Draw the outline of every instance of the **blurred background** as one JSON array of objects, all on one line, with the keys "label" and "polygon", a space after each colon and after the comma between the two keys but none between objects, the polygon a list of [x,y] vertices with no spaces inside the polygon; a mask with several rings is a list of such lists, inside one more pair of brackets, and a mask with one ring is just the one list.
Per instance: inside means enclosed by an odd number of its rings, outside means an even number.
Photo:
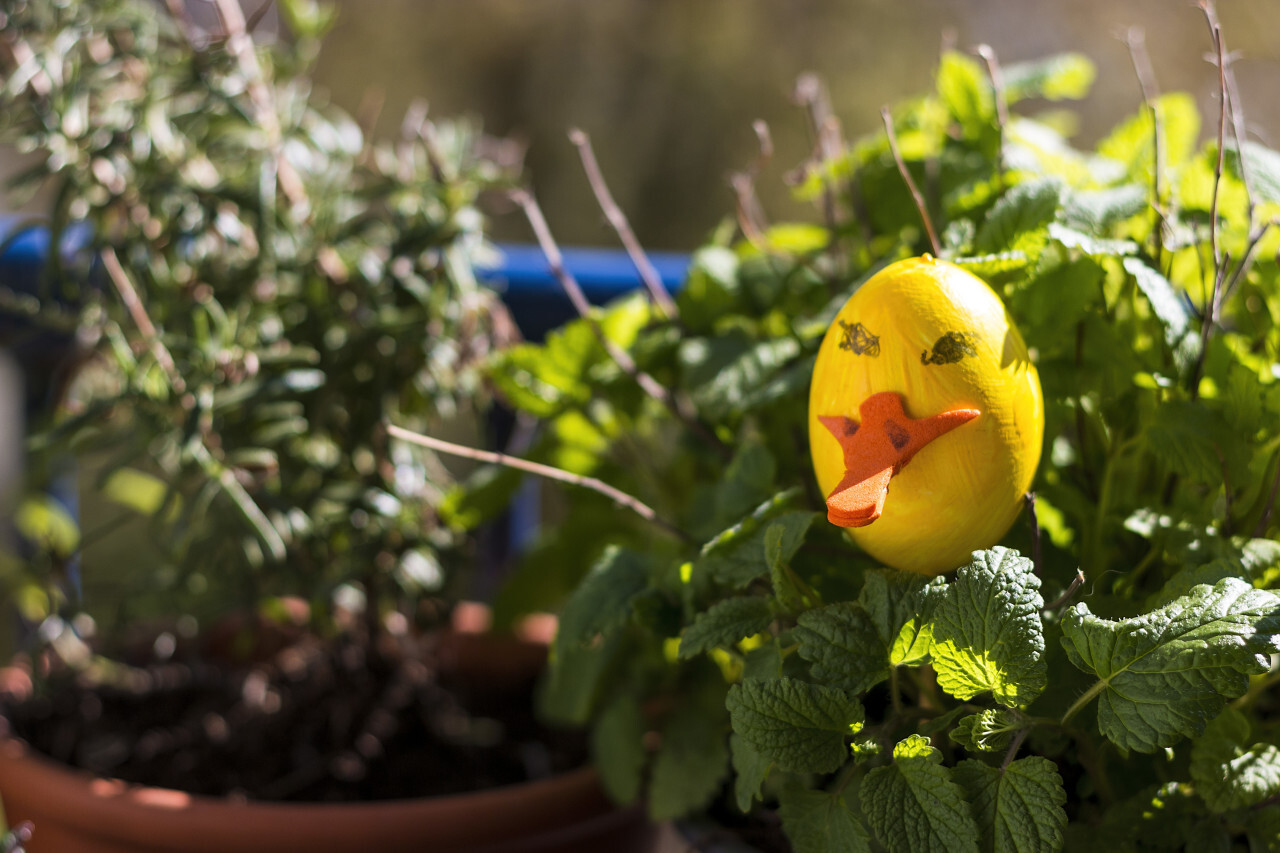
[{"label": "blurred background", "polygon": [[[1203,59],[1211,47],[1204,15],[1191,0],[656,0],[340,0],[337,20],[319,58],[317,85],[352,113],[382,99],[378,130],[392,134],[413,99],[425,100],[434,115],[474,114],[491,133],[515,137],[527,144],[528,173],[557,236],[563,243],[610,244],[614,241],[594,204],[566,130],[578,126],[590,134],[611,188],[648,249],[692,249],[734,207],[726,176],[750,163],[758,149],[751,122],[763,118],[770,128],[778,153],[756,184],[772,220],[794,215],[782,177],[808,153],[810,141],[805,114],[792,101],[794,82],[805,71],[820,75],[850,139],[880,128],[879,107],[929,90],[942,43],[966,50],[988,43],[1004,64],[1062,51],[1084,52],[1099,68],[1091,98],[1078,105],[1080,144],[1093,142],[1142,103],[1124,34],[1141,27],[1160,91],[1188,90],[1200,100],[1207,137],[1214,129],[1216,73]],[[1280,145],[1280,40],[1275,38],[1280,6],[1275,0],[1218,0],[1227,49],[1238,54],[1235,70],[1251,132],[1265,144]],[[518,216],[498,222],[499,237],[525,239]]]}]

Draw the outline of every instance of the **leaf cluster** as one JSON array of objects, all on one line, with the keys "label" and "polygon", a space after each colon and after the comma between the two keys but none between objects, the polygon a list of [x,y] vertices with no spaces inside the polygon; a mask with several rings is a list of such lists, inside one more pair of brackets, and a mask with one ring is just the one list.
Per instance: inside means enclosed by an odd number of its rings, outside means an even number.
[{"label": "leaf cluster", "polygon": [[[1280,467],[1280,403],[1273,371],[1280,345],[1275,186],[1280,155],[1229,133],[1204,141],[1192,98],[1174,93],[1145,104],[1091,151],[1072,147],[1057,113],[1031,115],[1048,101],[1084,96],[1094,72],[1086,58],[1070,55],[999,69],[954,52],[941,59],[935,92],[892,109],[898,151],[880,134],[805,164],[799,194],[818,202],[819,223],[729,226],[696,253],[674,317],[659,316],[638,296],[597,311],[597,322],[683,405],[664,407],[642,391],[577,320],[547,340],[499,357],[490,372],[502,394],[545,426],[530,456],[599,478],[636,496],[667,522],[661,530],[584,492],[564,495],[564,516],[536,548],[505,602],[505,612],[564,604],[546,710],[563,719],[591,722],[597,759],[612,794],[625,802],[644,796],[657,819],[699,812],[775,812],[794,850],[981,851],[1274,849],[1280,808],[1275,660],[1280,630],[1274,502]],[[807,386],[817,344],[842,302],[885,263],[929,251],[969,268],[999,291],[1029,346],[1045,392],[1046,431],[1033,511],[998,544],[933,580],[879,567],[823,520],[806,450]],[[942,245],[933,248],[899,167],[914,176]]]}]

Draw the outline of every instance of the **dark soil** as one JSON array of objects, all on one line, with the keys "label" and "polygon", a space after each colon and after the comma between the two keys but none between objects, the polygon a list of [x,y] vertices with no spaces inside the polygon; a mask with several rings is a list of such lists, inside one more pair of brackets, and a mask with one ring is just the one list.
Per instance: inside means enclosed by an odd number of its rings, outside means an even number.
[{"label": "dark soil", "polygon": [[273,801],[381,800],[465,792],[540,778],[584,764],[586,752],[581,735],[548,729],[532,713],[537,672],[529,672],[505,685],[486,678],[472,684],[438,666],[438,645],[428,642],[375,656],[362,643],[303,639],[252,665],[226,669],[200,659],[109,668],[95,676],[55,672],[33,697],[1,709],[15,734],[46,755],[97,774],[201,794]]}]

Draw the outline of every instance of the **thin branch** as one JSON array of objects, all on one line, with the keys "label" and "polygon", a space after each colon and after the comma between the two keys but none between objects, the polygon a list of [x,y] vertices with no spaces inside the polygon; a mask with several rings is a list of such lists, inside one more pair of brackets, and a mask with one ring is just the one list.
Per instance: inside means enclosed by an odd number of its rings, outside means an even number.
[{"label": "thin branch", "polygon": [[1000,168],[1003,169],[1004,159],[1003,153],[1004,147],[1004,134],[1009,121],[1008,102],[1001,68],[994,49],[986,44],[981,44],[976,49],[977,53],[985,61],[992,84],[994,95],[1000,134],[1000,153],[997,161]]},{"label": "thin branch", "polygon": [[1076,573],[1068,587],[1061,596],[1045,606],[1042,610],[1051,612],[1065,606],[1073,598],[1075,594],[1085,581],[1085,576],[1082,569],[1078,568]]},{"label": "thin branch", "polygon": [[1163,233],[1167,216],[1163,206],[1162,176],[1165,170],[1165,159],[1163,143],[1163,125],[1162,116],[1156,105],[1159,94],[1153,67],[1145,44],[1145,33],[1141,28],[1131,27],[1125,34],[1125,40],[1142,95],[1145,109],[1149,112],[1152,122],[1153,159],[1154,163],[1152,181],[1153,207],[1157,220],[1153,230],[1154,256],[1158,264],[1163,251]]},{"label": "thin branch", "polygon": [[738,224],[747,240],[758,248],[763,248],[767,242],[765,235],[768,225],[756,194],[752,174],[745,172],[740,172],[730,175],[730,183],[735,195]]},{"label": "thin branch", "polygon": [[1036,493],[1029,491],[1024,496],[1024,500],[1027,506],[1032,530],[1032,554],[1033,570],[1036,575],[1040,575],[1042,560],[1041,530],[1038,521],[1036,506]]},{"label": "thin branch", "polygon": [[935,256],[941,255],[941,245],[928,212],[923,198],[912,177],[900,152],[894,130],[892,118],[888,107],[882,107],[881,112],[882,118],[886,131],[891,152],[899,171],[905,182],[918,210]]},{"label": "thin branch", "polygon": [[1018,730],[1012,741],[1004,759],[1001,765],[1001,771],[1006,771],[1013,761],[1022,744],[1030,732],[1030,725]]},{"label": "thin branch", "polygon": [[609,339],[591,312],[591,307],[579,284],[565,266],[561,252],[552,235],[536,199],[525,190],[517,189],[510,194],[513,201],[522,208],[551,269],[579,316],[587,321],[595,336],[611,359],[651,397],[659,402],[703,440],[727,458],[731,455],[730,449],[699,421],[695,413],[675,398],[668,389],[651,376],[638,368],[631,356]]},{"label": "thin branch", "polygon": [[572,129],[568,136],[578,150],[584,171],[601,210],[620,239],[650,296],[665,316],[674,319],[678,317],[678,310],[660,275],[649,259],[635,235],[625,214],[612,196],[597,160],[588,134],[580,129]]},{"label": "thin branch", "polygon": [[283,133],[278,116],[273,107],[271,92],[265,81],[265,76],[258,60],[242,9],[237,0],[212,0],[220,17],[226,38],[226,49],[237,61],[246,77],[247,88],[258,121],[266,133],[270,145],[275,151],[276,174],[281,191],[295,211],[306,211],[309,206],[303,182],[290,161],[284,156],[282,148]]},{"label": "thin branch", "polygon": [[1263,538],[1268,527],[1276,502],[1277,496],[1280,492],[1280,462],[1278,462],[1266,503],[1262,514],[1253,532],[1254,538]]},{"label": "thin branch", "polygon": [[[797,81],[794,93],[794,101],[806,110],[820,162],[824,163],[832,161],[840,156],[844,148],[839,123],[834,114],[821,80],[815,74],[804,74]],[[822,201],[825,220],[829,230],[834,234],[839,225],[834,189],[824,176]]]},{"label": "thin branch", "polygon": [[690,535],[659,516],[653,509],[636,498],[596,478],[577,475],[561,469],[496,452],[464,446],[422,434],[394,425],[387,425],[387,433],[392,437],[436,451],[455,456],[507,467],[594,491],[612,500],[618,505],[630,510],[649,522],[687,542],[694,541]]},{"label": "thin branch", "polygon": [[182,394],[186,389],[185,383],[176,366],[175,362],[150,318],[137,292],[113,249],[107,246],[101,250],[100,255],[105,270],[133,322],[146,340],[154,357],[169,378],[170,384],[178,394]]}]

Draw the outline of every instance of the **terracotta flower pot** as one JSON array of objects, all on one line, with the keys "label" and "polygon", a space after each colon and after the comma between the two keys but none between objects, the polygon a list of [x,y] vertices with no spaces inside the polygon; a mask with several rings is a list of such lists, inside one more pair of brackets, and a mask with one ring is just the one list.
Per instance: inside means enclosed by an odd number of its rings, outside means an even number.
[{"label": "terracotta flower pot", "polygon": [[[28,853],[262,853],[343,851],[462,853],[638,853],[651,849],[656,831],[639,808],[619,809],[604,794],[594,769],[584,768],[527,783],[457,795],[363,803],[286,803],[242,802],[126,783],[70,768],[38,754],[7,732],[7,724],[0,718],[0,795],[8,822],[31,821],[35,829]],[[456,666],[484,678],[496,676],[484,651],[498,641],[481,636],[457,644]],[[503,643],[502,670],[539,664],[538,650]]]}]

